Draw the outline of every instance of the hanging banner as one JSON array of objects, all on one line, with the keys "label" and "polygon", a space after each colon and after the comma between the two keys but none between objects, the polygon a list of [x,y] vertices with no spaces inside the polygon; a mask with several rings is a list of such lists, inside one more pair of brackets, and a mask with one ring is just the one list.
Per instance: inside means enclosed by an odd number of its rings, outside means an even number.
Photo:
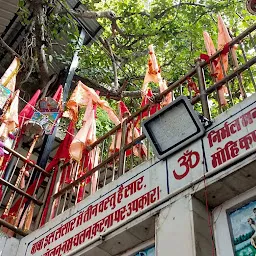
[{"label": "hanging banner", "polygon": [[58,118],[59,114],[58,112],[46,112],[38,113],[40,112],[35,112],[31,119],[33,121],[36,123],[37,123],[42,126],[44,130],[46,135],[52,134],[54,127]]}]

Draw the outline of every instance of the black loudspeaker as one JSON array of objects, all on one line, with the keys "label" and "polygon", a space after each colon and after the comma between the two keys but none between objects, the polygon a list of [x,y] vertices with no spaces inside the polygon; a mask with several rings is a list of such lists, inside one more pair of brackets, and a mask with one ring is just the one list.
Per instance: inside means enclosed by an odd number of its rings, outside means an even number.
[{"label": "black loudspeaker", "polygon": [[247,0],[246,3],[247,10],[252,14],[255,15],[256,13],[256,0]]}]

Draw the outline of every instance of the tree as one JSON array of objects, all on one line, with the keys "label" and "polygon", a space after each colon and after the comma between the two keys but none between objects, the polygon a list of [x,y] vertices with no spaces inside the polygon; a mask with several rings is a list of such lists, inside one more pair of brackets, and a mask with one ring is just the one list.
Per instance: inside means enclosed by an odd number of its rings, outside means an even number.
[{"label": "tree", "polygon": [[[35,71],[40,77],[40,88],[47,88],[51,80],[49,69],[49,62],[53,56],[49,55],[54,38],[62,36],[60,31],[68,27],[67,33],[70,39],[70,43],[65,55],[54,55],[63,61],[73,54],[79,34],[72,15],[96,20],[103,26],[104,31],[100,38],[89,48],[84,46],[80,53],[80,63],[78,73],[87,85],[101,91],[101,95],[117,100],[123,97],[134,98],[140,97],[140,89],[146,69],[148,45],[152,43],[156,46],[157,57],[162,69],[163,76],[171,83],[187,72],[194,64],[194,59],[198,57],[205,49],[202,34],[203,30],[209,31],[216,42],[217,34],[217,13],[221,12],[229,26],[231,34],[236,36],[255,21],[255,17],[249,14],[245,8],[245,0],[218,0],[183,1],[165,0],[160,1],[154,0],[125,0],[121,1],[115,0],[107,0],[103,1],[93,0],[82,1],[88,11],[84,12],[71,11],[65,0],[19,0],[20,10],[19,14],[27,27],[27,33],[21,51],[16,53],[1,40],[2,44],[13,54],[20,56],[25,63],[24,68],[25,79]],[[67,8],[62,8],[60,2]],[[28,19],[30,13],[32,17]]]}]

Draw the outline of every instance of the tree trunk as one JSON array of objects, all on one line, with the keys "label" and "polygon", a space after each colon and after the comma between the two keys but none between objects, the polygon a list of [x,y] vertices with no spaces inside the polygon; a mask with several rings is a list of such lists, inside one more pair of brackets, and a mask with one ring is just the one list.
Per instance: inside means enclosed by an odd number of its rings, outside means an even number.
[{"label": "tree trunk", "polygon": [[35,48],[38,60],[38,62],[40,83],[39,87],[42,89],[46,86],[50,78],[48,64],[46,59],[45,46],[46,39],[45,36],[45,30],[46,20],[47,18],[44,11],[43,1],[41,0],[32,0],[34,1],[30,1],[30,5],[31,9],[34,14],[35,24],[35,28],[36,46]]}]

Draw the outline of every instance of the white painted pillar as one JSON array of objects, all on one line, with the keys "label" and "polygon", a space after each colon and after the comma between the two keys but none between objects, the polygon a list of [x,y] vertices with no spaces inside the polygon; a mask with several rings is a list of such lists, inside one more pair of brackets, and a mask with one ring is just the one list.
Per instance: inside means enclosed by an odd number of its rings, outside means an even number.
[{"label": "white painted pillar", "polygon": [[189,256],[195,256],[195,246],[193,224],[193,220],[192,201],[190,196],[186,196],[179,199],[165,208],[162,209],[156,221],[156,256],[182,256],[180,255]]},{"label": "white painted pillar", "polygon": [[16,256],[19,244],[19,240],[15,238],[9,238],[2,236],[4,237],[0,237],[0,256]]}]

